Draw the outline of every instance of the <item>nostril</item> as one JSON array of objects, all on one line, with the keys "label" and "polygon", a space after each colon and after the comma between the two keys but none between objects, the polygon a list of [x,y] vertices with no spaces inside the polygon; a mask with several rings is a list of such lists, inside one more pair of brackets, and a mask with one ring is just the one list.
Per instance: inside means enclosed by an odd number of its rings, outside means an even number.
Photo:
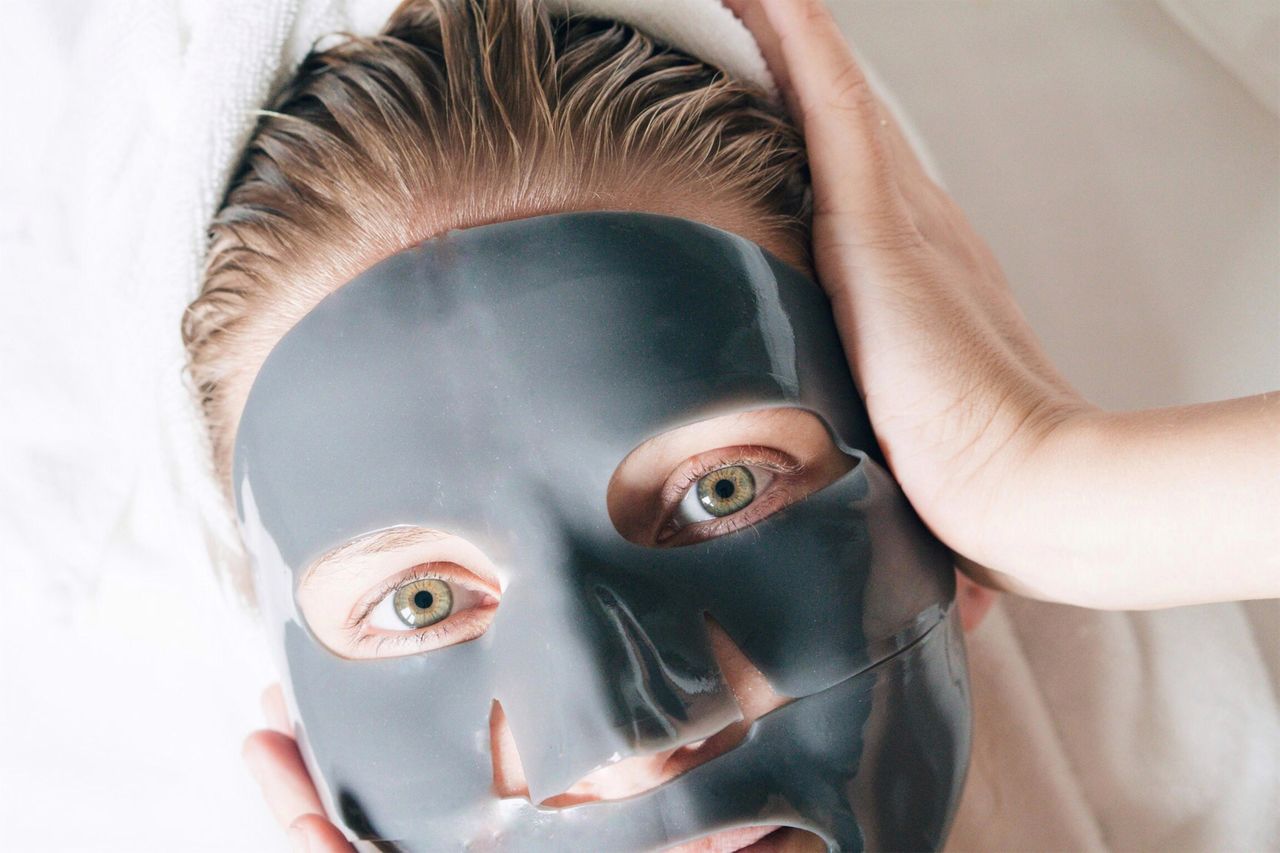
[{"label": "nostril", "polygon": [[[790,700],[774,692],[761,672],[756,669],[710,614],[704,614],[715,660],[729,688],[726,698],[733,704],[732,721],[718,730],[713,730],[714,723],[701,729],[703,737],[663,751],[614,760],[591,771],[560,792],[538,800],[539,805],[551,808],[566,808],[588,802],[620,799],[649,791],[729,751],[741,743],[755,720]],[[533,799],[523,765],[503,707],[495,699],[490,710],[490,746],[493,768],[493,788],[499,797]]]},{"label": "nostril", "polygon": [[[617,760],[587,774],[563,792],[541,800],[538,805],[551,808],[565,808],[593,801],[619,799],[648,790],[677,775],[666,768],[672,754],[679,753],[685,756],[679,764],[686,765],[692,759],[692,755],[711,738],[704,739],[659,753]],[[501,703],[495,700],[491,704],[489,733],[494,791],[498,797],[533,799],[513,734]]]},{"label": "nostril", "polygon": [[733,747],[743,739],[749,726],[744,723],[734,696],[729,693],[735,712],[728,724],[708,735],[709,726],[701,727],[702,737],[664,750],[625,757],[615,754],[610,760],[587,773],[559,792],[545,797],[534,797],[516,753],[516,744],[501,706],[495,702],[491,719],[492,741],[494,745],[495,788],[510,791],[509,796],[521,796],[546,808],[567,808],[589,802],[619,800],[652,790]]}]

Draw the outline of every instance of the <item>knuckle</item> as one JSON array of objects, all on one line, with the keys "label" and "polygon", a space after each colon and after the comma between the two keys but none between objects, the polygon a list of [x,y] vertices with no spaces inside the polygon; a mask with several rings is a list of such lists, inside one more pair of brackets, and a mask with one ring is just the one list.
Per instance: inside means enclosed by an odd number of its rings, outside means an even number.
[{"label": "knuckle", "polygon": [[891,226],[873,229],[866,236],[865,242],[868,249],[872,249],[897,253],[913,252],[924,248],[925,242],[918,230],[911,226],[898,223]]},{"label": "knuckle", "polygon": [[827,105],[832,108],[851,113],[863,119],[876,118],[878,114],[878,102],[868,82],[860,69],[850,59],[832,78],[830,94],[827,100]]},{"label": "knuckle", "polygon": [[909,217],[886,205],[885,209],[873,211],[849,211],[836,209],[832,210],[815,211],[815,215],[830,219],[832,225],[830,232],[843,247],[902,255],[918,253],[926,248],[927,244],[923,234]]},{"label": "knuckle", "polygon": [[908,223],[881,221],[872,223],[869,227],[865,225],[857,236],[857,245],[865,251],[888,254],[901,258],[909,255],[913,256],[925,248],[924,238],[916,228]]}]

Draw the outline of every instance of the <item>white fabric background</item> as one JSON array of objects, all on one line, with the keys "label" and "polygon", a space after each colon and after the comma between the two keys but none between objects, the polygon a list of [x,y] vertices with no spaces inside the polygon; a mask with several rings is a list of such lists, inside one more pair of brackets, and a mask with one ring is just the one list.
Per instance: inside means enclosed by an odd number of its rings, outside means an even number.
[{"label": "white fabric background", "polygon": [[[155,369],[190,293],[136,266],[166,253],[152,242],[190,209],[154,203],[190,169],[183,87],[208,83],[179,72],[251,76],[254,52],[210,57],[210,26],[263,33],[259,53],[287,40],[288,3],[267,23],[237,16],[246,4],[0,0],[0,463],[0,848],[23,850],[277,850],[285,846],[238,760],[240,738],[257,723],[257,690],[272,677],[252,625],[227,604],[207,565],[194,511],[169,500],[163,443],[181,440],[153,429],[171,399]],[[1264,391],[1280,385],[1280,76],[1280,12],[1274,3],[903,2],[832,0],[842,25],[924,133],[947,184],[1001,258],[1030,320],[1063,370],[1088,396],[1110,407],[1162,405]],[[1275,601],[1140,614],[1097,614],[1028,602],[1007,602],[972,639],[980,747],[953,846],[995,848],[1280,849],[1275,803],[1280,802],[1280,606]]]}]

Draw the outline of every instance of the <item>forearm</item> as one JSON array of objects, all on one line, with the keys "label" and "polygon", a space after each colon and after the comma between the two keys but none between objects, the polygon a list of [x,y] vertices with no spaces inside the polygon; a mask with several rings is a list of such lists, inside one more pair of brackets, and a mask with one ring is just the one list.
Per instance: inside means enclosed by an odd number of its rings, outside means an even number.
[{"label": "forearm", "polygon": [[1197,406],[1114,414],[1092,412],[1079,415],[1050,434],[1030,454],[1001,493],[1006,496],[988,538],[995,584],[1026,595],[1093,607],[1139,609],[1228,600],[1280,597],[1280,392]]}]

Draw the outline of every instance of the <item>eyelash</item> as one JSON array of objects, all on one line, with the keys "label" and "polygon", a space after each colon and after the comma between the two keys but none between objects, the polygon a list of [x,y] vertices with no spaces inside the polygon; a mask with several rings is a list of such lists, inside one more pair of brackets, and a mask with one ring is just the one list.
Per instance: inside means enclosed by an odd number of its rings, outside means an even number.
[{"label": "eyelash", "polygon": [[439,571],[431,571],[421,566],[387,581],[360,603],[358,614],[349,617],[343,627],[354,646],[363,647],[376,640],[373,650],[376,655],[389,643],[396,647],[412,644],[419,645],[429,640],[441,640],[440,646],[448,645],[444,642],[451,635],[462,629],[461,624],[464,615],[478,609],[474,608],[449,615],[439,622],[417,629],[389,633],[369,634],[362,631],[374,609],[400,587],[425,578],[434,578],[450,584],[462,585],[457,579]]},{"label": "eyelash", "polygon": [[[663,503],[667,508],[656,535],[658,544],[665,544],[683,531],[696,530],[705,535],[697,539],[711,538],[744,528],[765,517],[788,502],[792,494],[789,481],[794,481],[804,470],[804,464],[777,449],[754,445],[718,449],[693,458],[692,463],[672,476],[662,488]],[[673,526],[675,513],[682,498],[701,478],[716,470],[735,465],[757,465],[782,476],[775,477],[762,495],[757,495],[751,504],[737,512],[717,519],[679,526]],[[745,523],[742,518],[748,515],[755,516]]]}]

